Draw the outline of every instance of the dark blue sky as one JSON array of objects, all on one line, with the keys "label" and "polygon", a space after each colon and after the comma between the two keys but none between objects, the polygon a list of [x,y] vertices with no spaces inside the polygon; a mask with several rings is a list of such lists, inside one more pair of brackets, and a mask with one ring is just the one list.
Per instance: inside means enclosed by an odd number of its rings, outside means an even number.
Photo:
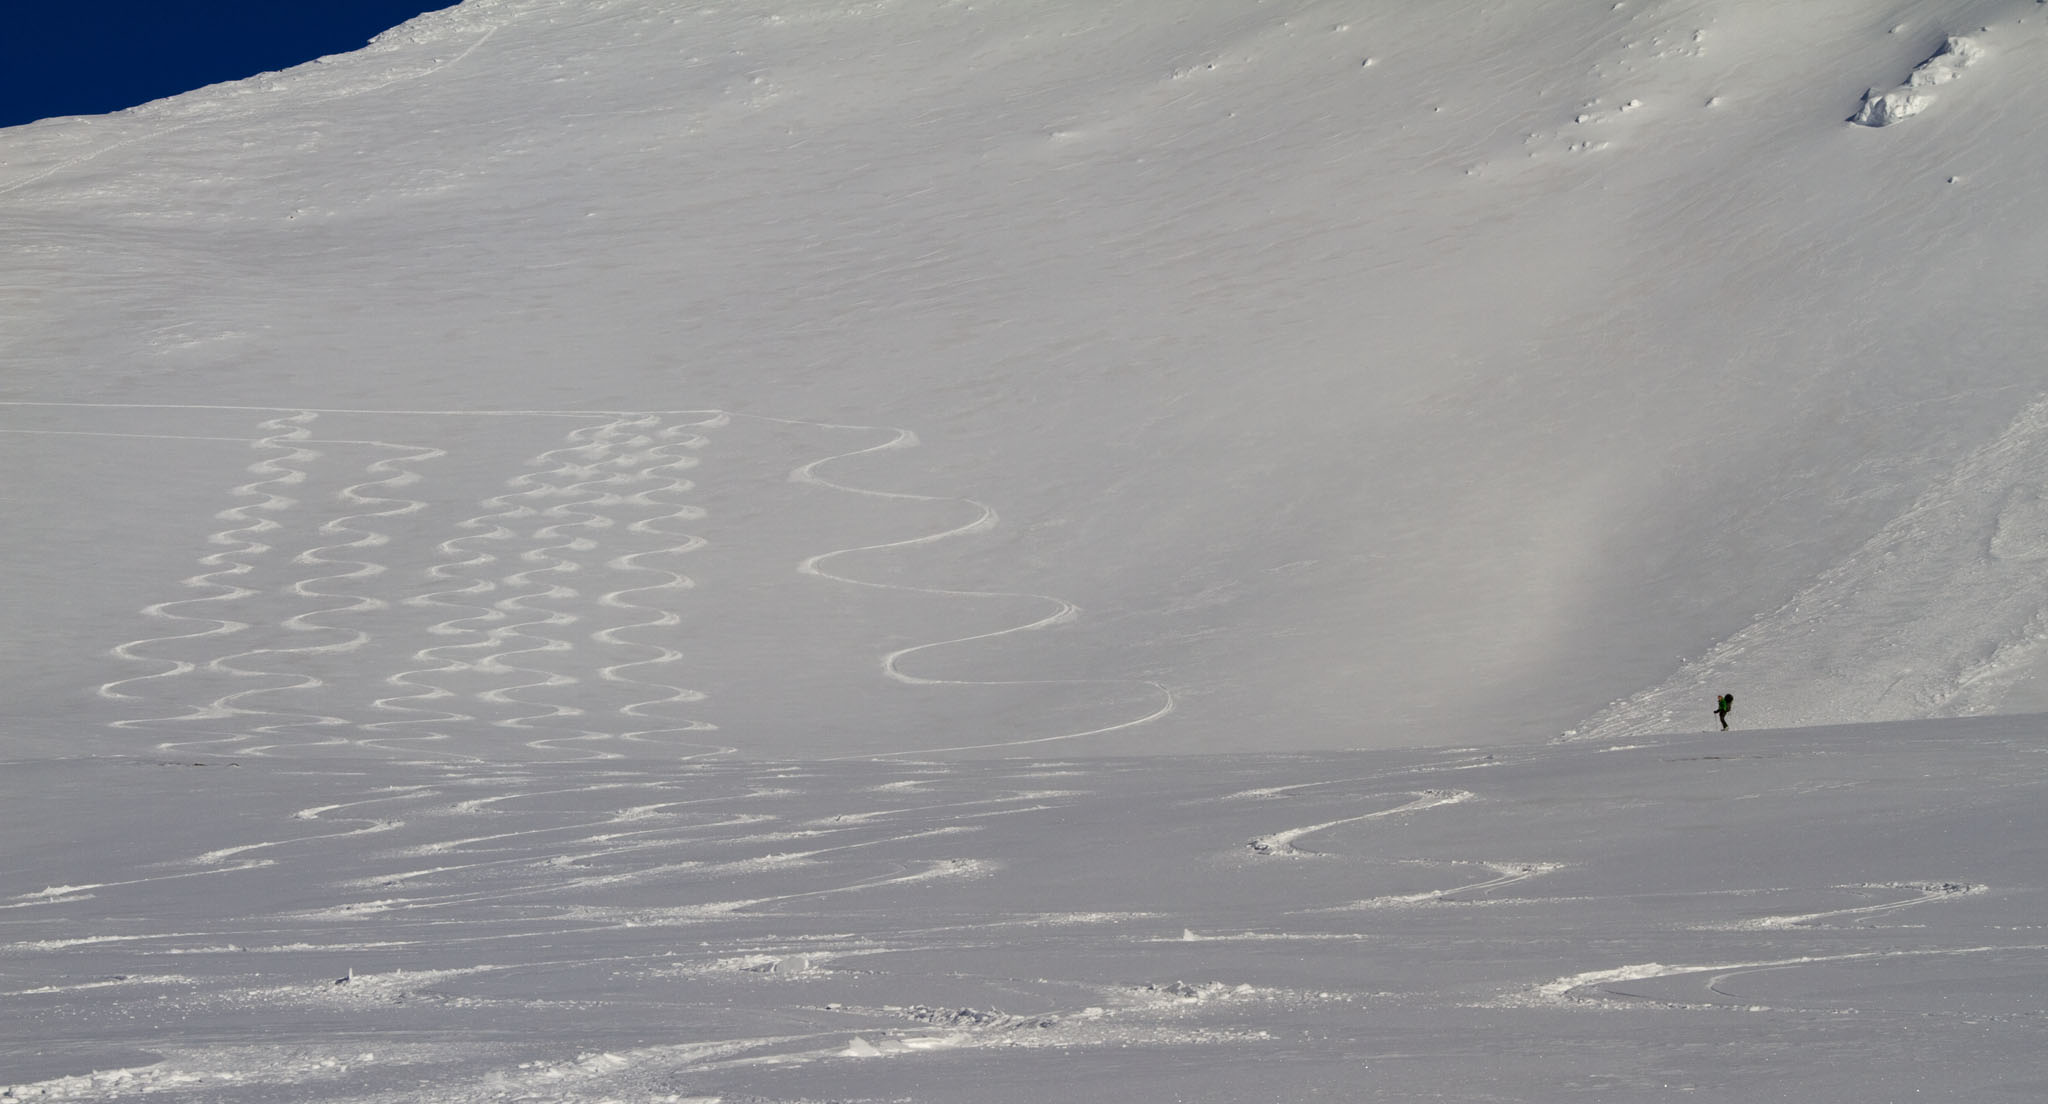
[{"label": "dark blue sky", "polygon": [[0,127],[58,115],[107,113],[213,83],[286,68],[325,55],[358,49],[376,34],[423,12],[449,6],[455,0],[0,0]]}]

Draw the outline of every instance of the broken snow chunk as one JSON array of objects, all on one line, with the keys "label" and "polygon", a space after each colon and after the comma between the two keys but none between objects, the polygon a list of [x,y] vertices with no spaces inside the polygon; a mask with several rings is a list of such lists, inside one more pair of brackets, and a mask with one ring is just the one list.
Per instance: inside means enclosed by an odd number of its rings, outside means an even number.
[{"label": "broken snow chunk", "polygon": [[969,1027],[985,1027],[1005,1022],[1011,1019],[1006,1014],[991,1010],[936,1008],[923,1005],[914,1005],[904,1009],[904,1014],[910,1018],[924,1023],[942,1026]]},{"label": "broken snow chunk", "polygon": [[1904,86],[1880,94],[1874,89],[1867,91],[1858,111],[1849,121],[1869,128],[1889,126],[1923,111],[1934,99],[1933,94]]},{"label": "broken snow chunk", "polygon": [[1874,89],[1867,90],[1857,112],[1849,119],[1852,123],[1872,127],[1888,126],[1924,111],[1935,100],[1931,89],[1954,80],[1962,70],[1982,59],[1985,52],[1982,46],[1973,40],[1962,36],[1951,36],[1937,52],[1914,69],[1904,84],[1885,92]]},{"label": "broken snow chunk", "polygon": [[1943,84],[1956,79],[1961,70],[1981,60],[1986,52],[1975,40],[1960,36],[1951,36],[1935,54],[1915,69],[1909,78],[1908,85],[1915,87],[1928,87]]}]

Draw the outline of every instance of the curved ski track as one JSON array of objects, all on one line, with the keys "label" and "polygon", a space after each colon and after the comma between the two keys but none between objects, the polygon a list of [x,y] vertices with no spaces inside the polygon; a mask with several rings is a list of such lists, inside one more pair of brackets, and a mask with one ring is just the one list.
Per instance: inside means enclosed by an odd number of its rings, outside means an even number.
[{"label": "curved ski track", "polygon": [[[883,677],[910,686],[1128,686],[1153,699],[1141,713],[1077,731],[862,757],[992,749],[1096,737],[1156,721],[1175,710],[1173,691],[1149,679],[971,679],[926,677],[905,669],[914,656],[1069,623],[1079,611],[1063,599],[1034,593],[929,587],[864,578],[836,561],[984,533],[998,524],[995,510],[976,500],[861,487],[821,475],[828,465],[918,444],[909,430],[698,410],[648,412],[295,409],[207,405],[4,403],[89,410],[262,416],[248,445],[258,453],[206,541],[216,547],[180,585],[190,593],[143,607],[141,614],[167,630],[112,646],[115,658],[154,669],[102,683],[99,697],[132,705],[139,715],[110,722],[116,728],[158,734],[162,750],[227,749],[251,756],[347,746],[454,759],[490,758],[490,748],[458,747],[453,734],[503,731],[512,745],[549,756],[616,759],[637,745],[694,755],[731,753],[734,748],[702,742],[717,727],[695,712],[707,694],[681,677],[689,658],[674,644],[696,581],[682,569],[707,539],[691,529],[706,513],[691,501],[699,451],[736,418],[809,429],[884,435],[881,442],[808,461],[787,474],[789,481],[880,501],[965,505],[974,515],[965,523],[904,538],[817,553],[795,565],[798,573],[848,586],[978,601],[1036,602],[1045,613],[1005,628],[900,647],[879,658]],[[536,451],[468,516],[454,512],[450,483],[479,475],[455,439],[419,438],[455,419],[481,419],[507,427],[498,437],[512,441],[566,418],[583,423]],[[315,429],[356,429],[366,423],[397,432],[366,435]],[[78,436],[156,437],[80,430]],[[408,610],[438,618],[422,625]]]},{"label": "curved ski track", "polygon": [[[1989,892],[1972,883],[1900,882],[1770,890],[1741,877],[1644,895],[1625,858],[1609,877],[1587,865],[1586,898],[1525,897],[1511,890],[1561,865],[1457,858],[1457,841],[1505,842],[1523,792],[1469,793],[1466,752],[1335,778],[1344,761],[1219,762],[1163,771],[1107,758],[1087,765],[1004,759],[958,763],[699,761],[648,768],[602,761],[516,765],[461,762],[232,771],[210,780],[244,815],[189,819],[180,835],[37,857],[36,878],[0,896],[8,921],[1,992],[24,1030],[68,1041],[81,1013],[105,1017],[150,1056],[115,1072],[49,1074],[12,1088],[20,1099],[224,1098],[493,1101],[515,1095],[591,1104],[606,1100],[817,1100],[774,1079],[809,1065],[816,1084],[852,1084],[859,1063],[983,1049],[1039,1048],[1049,1063],[1101,1055],[1207,1062],[1281,1052],[1355,1063],[1366,1033],[1431,1031],[1463,1014],[1514,1028],[1500,1078],[1518,1078],[1514,1060],[1598,1035],[1590,1062],[1634,1043],[1598,1032],[1607,1010],[1666,1017],[1651,1034],[1692,1040],[1732,1013],[1776,1013],[1804,1032],[1842,1017],[1863,1032],[1812,1038],[1863,1045],[1893,1024],[1914,1025],[1907,1042],[1969,1046],[2003,1021],[2007,1039],[2031,1040],[2040,1020],[2029,989],[1971,989],[1987,976],[2036,977],[2044,948],[2032,927],[1891,924],[1903,908],[1945,912]],[[1437,853],[1394,866],[1452,872],[1438,891],[1343,903],[1404,838]],[[1244,851],[1247,836],[1285,854],[1309,835],[1365,822],[1373,838],[1332,831],[1313,861],[1273,861]],[[1785,894],[1783,915],[1725,924],[1764,894]],[[102,783],[135,785],[135,766],[79,763]],[[663,1039],[643,1045],[652,1016]]]},{"label": "curved ski track", "polygon": [[[439,1099],[492,1100],[511,1087],[546,1090],[550,1099],[616,1099],[638,1077],[699,1079],[768,1064],[819,1063],[979,1047],[1209,1047],[1224,1039],[1259,1042],[1262,1009],[1331,998],[1262,986],[1052,976],[1025,984],[997,969],[931,976],[926,955],[974,956],[1007,947],[1019,931],[1044,927],[1119,942],[1126,913],[999,916],[949,902],[946,891],[1006,874],[982,827],[1062,823],[1068,809],[1099,794],[1040,790],[1031,763],[931,773],[910,789],[888,763],[865,762],[795,778],[782,766],[724,761],[627,775],[599,763],[554,765],[547,776],[471,762],[435,765],[430,782],[382,786],[341,773],[299,783],[324,801],[286,814],[288,795],[272,795],[270,828],[224,819],[180,858],[75,873],[78,883],[5,897],[12,927],[0,951],[14,966],[0,999],[49,1003],[78,1000],[88,987],[124,1015],[176,1017],[188,1030],[221,1021],[344,1023],[335,1057],[265,1044],[212,1054],[176,1046],[110,1080],[95,1074],[12,1086],[23,1097],[83,1099],[224,1085],[273,1096],[351,1067],[402,1072],[423,1061]],[[531,996],[533,978],[563,978],[662,1006],[678,1042],[562,1060],[561,1003]],[[837,1006],[769,1035],[731,1021],[733,989],[856,977],[931,990],[931,1004]],[[441,1063],[388,1037],[368,1049],[354,1023],[406,1004],[437,1006],[464,1033],[491,1020],[490,1045],[438,1044]],[[237,879],[174,924],[147,917],[176,880],[199,876]],[[965,988],[1034,1004],[1026,1016],[938,1003]],[[449,1058],[483,1063],[474,1093],[447,1084]],[[893,919],[905,899],[940,905],[908,931]],[[358,1081],[336,1081],[344,1100],[374,1098]],[[90,959],[93,980],[79,981],[75,964]],[[307,961],[336,962],[332,970],[308,974]],[[194,1069],[237,1073],[193,1081]]]},{"label": "curved ski track", "polygon": [[[267,453],[246,470],[253,478],[229,492],[248,501],[217,515],[229,525],[207,539],[220,546],[183,585],[209,593],[145,606],[143,616],[191,628],[117,644],[114,656],[162,669],[102,684],[103,699],[160,702],[181,689],[235,687],[170,714],[115,721],[114,727],[182,734],[158,745],[167,750],[219,744],[250,755],[344,744],[394,751],[474,758],[438,749],[450,726],[486,725],[528,735],[522,746],[557,755],[572,741],[576,758],[616,757],[587,743],[620,739],[704,753],[730,750],[675,739],[714,727],[680,713],[704,694],[662,677],[684,654],[648,636],[682,623],[673,600],[694,585],[677,560],[706,542],[682,528],[704,512],[682,500],[695,486],[684,474],[708,439],[699,431],[726,423],[717,412],[610,414],[599,412],[388,412],[299,410],[265,420],[253,447]],[[395,528],[445,517],[446,506],[409,493],[450,450],[436,445],[314,436],[310,427],[324,416],[575,418],[589,422],[539,454],[475,515],[454,523],[465,533],[433,543],[423,591],[393,601],[368,586],[393,571],[381,554],[399,541]],[[327,658],[372,651],[394,606],[445,611],[424,633],[454,640],[417,649],[367,702],[316,670]],[[334,492],[343,514],[310,521],[316,501],[303,490],[336,453],[389,452],[366,463],[365,477]],[[585,718],[586,679],[610,688],[618,706],[603,720]],[[568,582],[594,569],[611,587],[587,599]],[[207,658],[185,658],[193,647],[244,639],[251,645]],[[586,673],[578,649],[594,642],[614,659]],[[283,579],[267,587],[251,585],[259,575]],[[305,704],[338,696],[340,708]]]},{"label": "curved ski track", "polygon": [[920,442],[912,431],[890,427],[840,425],[761,417],[777,423],[889,434],[881,443],[807,462],[790,473],[791,481],[872,498],[904,502],[959,503],[974,511],[973,519],[950,528],[898,540],[838,549],[808,557],[797,566],[800,573],[856,587],[981,600],[1028,600],[1050,607],[1043,616],[1003,629],[917,644],[892,651],[880,657],[884,676],[909,686],[1125,686],[1143,688],[1157,703],[1144,715],[1081,731],[855,758],[988,750],[1085,739],[1148,724],[1172,714],[1178,705],[1175,694],[1165,685],[1149,679],[1029,679],[1007,680],[946,679],[917,676],[902,669],[904,659],[921,653],[1036,631],[1073,621],[1080,613],[1078,606],[1053,596],[1026,592],[967,590],[882,582],[830,570],[823,566],[837,558],[923,546],[991,530],[999,523],[995,509],[974,499],[879,490],[836,482],[818,474],[820,467],[875,453],[914,447]]}]

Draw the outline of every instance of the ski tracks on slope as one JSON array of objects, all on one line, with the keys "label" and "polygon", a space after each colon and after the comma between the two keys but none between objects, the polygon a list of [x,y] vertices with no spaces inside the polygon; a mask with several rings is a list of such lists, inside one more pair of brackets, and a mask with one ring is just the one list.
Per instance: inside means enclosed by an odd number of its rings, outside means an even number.
[{"label": "ski tracks on slope", "polygon": [[1051,595],[1014,591],[952,589],[875,581],[828,567],[834,561],[858,555],[919,547],[990,531],[999,523],[995,509],[974,499],[881,490],[838,482],[822,476],[819,469],[862,456],[914,447],[920,442],[912,431],[898,428],[842,425],[763,418],[769,421],[828,429],[883,433],[889,436],[877,444],[811,461],[795,469],[788,478],[795,482],[880,500],[921,503],[960,503],[975,514],[969,521],[946,529],[897,540],[838,549],[811,556],[797,566],[801,574],[861,588],[989,601],[1027,601],[1041,604],[1047,612],[1031,620],[992,631],[915,644],[886,653],[879,662],[886,678],[910,686],[1068,686],[1129,687],[1143,689],[1154,704],[1145,714],[1082,731],[894,753],[884,755],[927,754],[998,749],[1086,739],[1145,725],[1162,719],[1176,710],[1177,698],[1169,687],[1150,679],[1036,679],[990,680],[931,678],[905,672],[903,661],[924,653],[1043,630],[1075,621],[1080,611],[1076,605]]},{"label": "ski tracks on slope", "polygon": [[[251,707],[250,701],[288,692],[325,687],[324,679],[303,670],[312,658],[354,652],[371,638],[361,629],[327,624],[328,618],[382,609],[383,600],[334,588],[346,582],[373,578],[386,570],[382,564],[364,557],[389,542],[389,535],[375,526],[377,520],[416,512],[426,504],[416,499],[378,496],[370,488],[398,489],[419,480],[414,465],[441,455],[440,450],[372,442],[325,442],[396,450],[402,455],[373,461],[367,470],[377,477],[342,489],[341,502],[363,508],[322,523],[316,531],[323,537],[353,537],[323,543],[295,554],[291,564],[316,570],[293,581],[287,589],[305,609],[279,622],[288,639],[313,637],[309,643],[247,648],[205,661],[204,672],[258,685],[227,693],[168,721],[216,724],[228,730],[208,738],[165,743],[164,748],[234,742],[257,754],[265,737],[285,737],[292,729],[349,725],[343,717]],[[207,539],[227,550],[201,558],[208,570],[184,580],[186,587],[213,590],[212,594],[146,606],[144,616],[205,625],[196,630],[127,642],[112,649],[122,659],[141,660],[173,643],[234,636],[252,627],[251,621],[195,615],[188,607],[235,603],[260,592],[228,580],[248,576],[277,551],[267,540],[285,527],[277,517],[302,504],[290,494],[307,482],[309,468],[324,455],[311,441],[312,412],[301,411],[262,422],[267,434],[252,445],[268,453],[247,469],[258,478],[232,489],[233,496],[256,500],[224,511],[216,517],[231,524]],[[194,674],[203,665],[183,659],[163,659],[170,667],[153,674],[110,682],[99,687],[103,698],[134,698],[144,682]],[[236,723],[238,718],[285,718],[251,726]],[[116,727],[137,727],[149,721],[117,721]],[[318,738],[300,743],[334,743],[346,740]]]},{"label": "ski tracks on slope", "polygon": [[[1758,1012],[1792,1010],[1848,1014],[1863,1010],[1825,997],[1806,996],[1793,1001],[1760,999],[1757,980],[1766,975],[1805,970],[1821,976],[1845,967],[1867,976],[1872,969],[1903,968],[1946,960],[2011,956],[2029,960],[2048,949],[2045,945],[1988,945],[1931,949],[1893,949],[1807,955],[1703,965],[1641,963],[1565,976],[1495,1002],[1494,1007],[1600,1007],[1623,1010],[1654,1008],[1688,1011]],[[1939,1014],[1922,1008],[1913,1015]]]},{"label": "ski tracks on slope", "polygon": [[[681,570],[682,558],[709,543],[684,527],[705,513],[684,500],[696,485],[684,475],[698,463],[689,452],[709,442],[701,431],[728,423],[715,413],[672,424],[659,415],[626,415],[575,429],[562,446],[540,453],[503,493],[484,499],[485,512],[457,523],[467,533],[440,542],[429,576],[436,589],[406,600],[409,606],[452,614],[426,628],[428,635],[454,639],[415,652],[416,665],[385,680],[408,693],[378,698],[374,706],[420,716],[367,726],[378,731],[431,731],[433,725],[486,723],[518,732],[570,732],[528,740],[525,746],[595,758],[618,757],[598,744],[607,741],[659,744],[716,728],[683,712],[706,694],[663,678],[686,658],[665,642],[684,621],[678,604],[696,582]],[[489,708],[472,712],[443,708],[463,685],[487,684],[471,700]],[[581,655],[593,643],[603,657],[632,657],[597,665]]]},{"label": "ski tracks on slope", "polygon": [[1469,791],[1425,790],[1406,795],[1410,799],[1403,804],[1373,812],[1290,829],[1254,838],[1246,845],[1256,854],[1267,856],[1291,856],[1305,854],[1295,843],[1306,836],[1344,825],[1405,815],[1428,809],[1472,800],[1476,796]]},{"label": "ski tracks on slope", "polygon": [[[707,439],[700,431],[725,423],[717,412],[612,415],[590,412],[378,412],[301,410],[265,419],[252,447],[264,453],[229,495],[243,501],[216,516],[228,525],[206,539],[218,547],[182,585],[201,594],[148,605],[141,614],[178,630],[115,645],[114,657],[159,669],[104,683],[100,697],[137,704],[186,698],[183,712],[115,721],[114,727],[179,735],[158,745],[166,749],[220,746],[246,755],[345,744],[432,755],[465,753],[438,749],[453,727],[508,729],[533,749],[557,755],[572,741],[576,757],[613,757],[588,741],[634,741],[698,752],[723,750],[680,739],[714,727],[681,713],[704,695],[667,677],[684,655],[664,641],[680,623],[679,597],[694,585],[679,565],[705,541],[684,528],[704,512],[685,501],[694,484],[684,476]],[[413,489],[451,450],[438,445],[312,435],[323,414],[426,421],[430,430],[454,418],[561,419],[585,421],[482,502],[486,512],[451,522],[462,533],[420,550],[420,537],[449,522],[449,506]],[[362,477],[325,496],[313,492],[316,478],[333,481],[335,461],[372,452]],[[388,653],[415,631],[437,641],[395,661]],[[390,555],[433,563],[394,576]],[[444,616],[422,628],[402,610],[438,611]],[[588,595],[572,583],[595,579],[600,585]]]},{"label": "ski tracks on slope", "polygon": [[[1133,913],[991,914],[978,894],[1091,796],[1089,791],[1046,791],[1033,763],[922,770],[912,779],[884,762],[846,762],[824,772],[726,760],[642,772],[597,762],[524,770],[469,763],[428,765],[429,782],[392,786],[344,768],[310,779],[302,768],[276,776],[295,788],[267,798],[275,822],[249,841],[247,822],[216,821],[166,876],[127,880],[128,865],[96,870],[98,885],[56,886],[12,901],[23,913],[0,949],[20,970],[0,998],[174,1020],[187,1035],[220,1024],[263,1024],[264,1045],[159,1048],[153,1063],[15,1086],[21,1097],[103,1100],[150,1093],[236,1092],[287,1096],[312,1090],[359,1102],[398,1098],[382,1086],[432,1084],[434,1099],[480,1101],[535,1094],[558,1100],[659,1099],[685,1085],[714,1089],[744,1072],[1012,1046],[1106,1051],[1266,1043],[1273,1009],[1331,1004],[1332,994],[1197,978],[1169,983],[1072,969],[1067,938],[1119,947]],[[642,1046],[614,1036],[595,1052],[563,1013],[595,991],[658,1010],[669,1042]],[[151,904],[182,899],[160,881],[196,871],[237,879],[167,924]],[[401,1007],[429,1008],[452,1027],[444,1037],[401,1040],[381,1033]],[[1015,976],[1019,932],[1059,930],[1043,977]],[[293,794],[322,795],[293,813]],[[89,958],[95,981],[73,981]]]},{"label": "ski tracks on slope", "polygon": [[[1381,895],[1344,904],[1304,910],[1313,913],[1343,913],[1364,910],[1432,905],[1468,905],[1486,902],[1492,893],[1565,868],[1567,864],[1552,862],[1479,860],[1414,859],[1397,861],[1396,866],[1462,868],[1477,867],[1488,872],[1488,877],[1424,891]],[[1299,845],[1307,837],[1343,826],[1410,816],[1423,811],[1476,801],[1479,795],[1463,789],[1419,789],[1404,793],[1366,795],[1374,801],[1406,797],[1405,801],[1373,812],[1333,819],[1259,835],[1246,842],[1247,850],[1262,858],[1323,858],[1325,853]],[[1347,782],[1382,780],[1385,774],[1370,778],[1267,787],[1225,795],[1227,801],[1280,798]],[[1451,764],[1435,766],[1435,770],[1456,770],[1474,764]]]},{"label": "ski tracks on slope", "polygon": [[[180,585],[188,594],[143,607],[142,616],[167,630],[114,645],[112,656],[150,670],[105,682],[97,693],[143,714],[112,722],[116,728],[157,734],[164,750],[210,748],[254,756],[348,745],[430,757],[489,758],[495,745],[467,748],[455,737],[501,731],[512,746],[573,758],[614,758],[633,745],[715,755],[732,749],[701,741],[717,727],[698,713],[708,693],[686,681],[686,612],[698,583],[686,571],[690,555],[708,544],[694,474],[712,434],[739,418],[812,430],[880,435],[877,443],[811,460],[788,472],[788,481],[874,501],[965,506],[970,521],[904,538],[814,553],[796,565],[797,573],[837,585],[978,602],[1039,603],[1044,611],[1006,628],[898,647],[879,658],[883,677],[906,686],[1125,687],[1150,699],[1140,713],[1076,731],[882,755],[997,748],[1098,737],[1155,721],[1174,711],[1174,693],[1146,679],[978,679],[925,677],[908,669],[919,655],[1071,623],[1079,610],[1061,598],[1019,591],[954,589],[868,579],[847,561],[982,534],[998,524],[995,510],[973,499],[874,489],[826,477],[826,467],[918,444],[912,431],[706,411],[393,411],[133,406],[124,411],[262,417],[248,445],[257,453],[206,543],[216,547]],[[482,475],[465,429],[480,418],[510,442],[566,418],[579,423],[460,513],[455,483]],[[317,430],[369,423],[375,435]]]},{"label": "ski tracks on slope", "polygon": [[[1500,1001],[1507,1006],[1591,1004],[1758,1011],[1763,1008],[1739,993],[1739,979],[1748,975],[1799,968],[1844,965],[1867,967],[1919,959],[2033,951],[2041,948],[1989,946],[1917,951],[1895,948],[1835,953],[1824,952],[1745,961],[1687,965],[1641,963],[1588,971],[1549,981]],[[1758,932],[1847,927],[1901,911],[1983,894],[1986,886],[1946,882],[1843,886],[1843,890],[1881,898],[1871,903],[1793,915],[1773,915],[1732,922],[1698,925],[1700,931]]]},{"label": "ski tracks on slope", "polygon": [[[249,622],[185,611],[186,607],[198,606],[226,613],[221,607],[258,592],[230,581],[254,570],[253,559],[270,551],[270,546],[256,537],[279,529],[277,521],[254,514],[279,512],[297,504],[295,499],[277,492],[302,480],[304,474],[284,468],[267,457],[250,466],[249,472],[264,477],[233,489],[232,495],[258,498],[257,502],[230,508],[215,516],[232,524],[208,537],[209,544],[224,546],[224,550],[201,557],[200,564],[207,569],[182,581],[186,588],[212,591],[197,597],[154,603],[141,610],[144,617],[204,625],[192,631],[147,637],[114,646],[112,653],[123,660],[167,663],[167,668],[149,674],[111,681],[98,688],[100,696],[134,700],[146,682],[185,675],[197,668],[194,663],[180,659],[161,659],[148,654],[170,644],[233,634],[250,628]],[[291,434],[290,419],[275,419],[264,426],[282,430],[254,443],[256,448],[283,448],[278,439]],[[147,722],[117,721],[115,727],[129,727]],[[190,716],[207,716],[204,710]]]}]

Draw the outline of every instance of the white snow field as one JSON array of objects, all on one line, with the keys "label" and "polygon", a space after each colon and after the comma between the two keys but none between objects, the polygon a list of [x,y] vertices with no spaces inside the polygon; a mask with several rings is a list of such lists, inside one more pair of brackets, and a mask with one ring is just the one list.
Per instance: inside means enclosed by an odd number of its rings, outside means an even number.
[{"label": "white snow field", "polygon": [[[1665,1099],[2038,1101],[2048,1089],[2043,756],[2048,744],[2048,217],[2048,6],[2031,0],[743,0],[466,0],[335,58],[130,109],[0,130],[0,543],[0,1088],[18,1099],[230,1101],[1132,1101]],[[1718,692],[1738,695],[1729,735],[1708,714]]]},{"label": "white snow field", "polygon": [[1902,1100],[2038,1101],[2046,1091],[2048,749],[2037,721],[1978,718],[1500,748],[1241,756],[769,763],[720,759],[523,764],[193,756],[9,761],[6,893],[0,900],[0,1045],[13,1100],[242,1102],[553,1101],[1512,1101],[1712,1099],[1856,1104]]}]

